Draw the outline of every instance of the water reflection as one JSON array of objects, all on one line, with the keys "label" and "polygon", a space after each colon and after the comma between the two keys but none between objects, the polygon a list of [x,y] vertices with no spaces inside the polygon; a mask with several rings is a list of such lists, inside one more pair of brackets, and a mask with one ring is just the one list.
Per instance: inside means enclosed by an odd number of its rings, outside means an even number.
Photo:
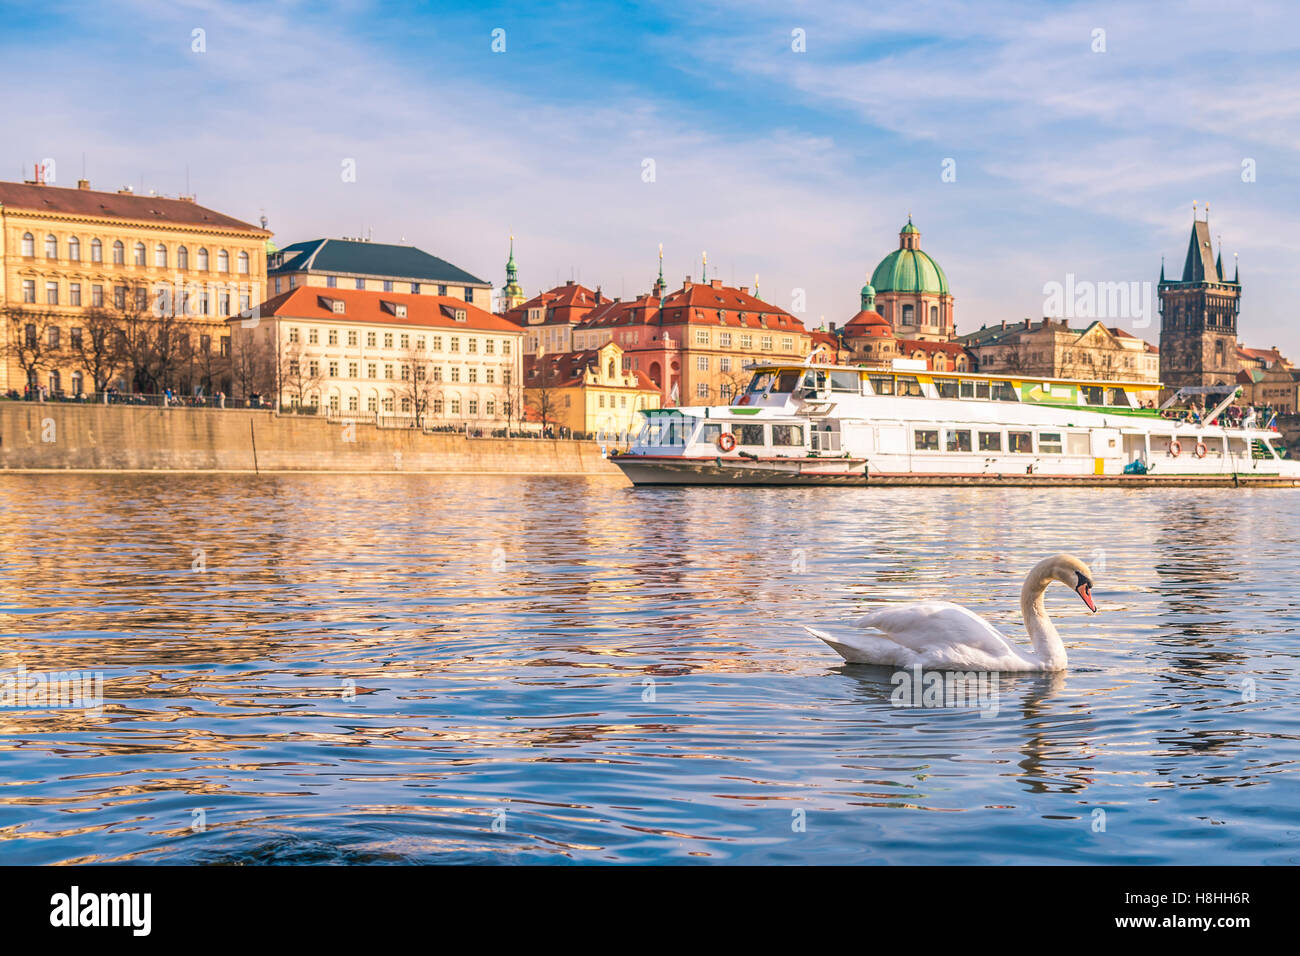
[{"label": "water reflection", "polygon": [[[601,480],[437,478],[430,476],[0,476],[0,669],[103,671],[106,700],[101,714],[0,706],[0,842],[6,862],[728,861],[733,862],[1296,862],[1297,812],[1277,788],[1293,782],[1297,759],[1294,542],[1298,529],[1292,492],[933,489],[631,489]],[[1065,549],[1091,561],[1103,614],[1091,617],[1062,591],[1047,600],[1071,656],[1069,675],[1001,677],[995,715],[975,707],[897,708],[889,671],[846,665],[798,627],[805,620],[844,629],[881,603],[941,596],[965,603],[1020,641],[1019,584],[1038,557]],[[1090,814],[1101,806],[1113,825],[1095,832]]]}]

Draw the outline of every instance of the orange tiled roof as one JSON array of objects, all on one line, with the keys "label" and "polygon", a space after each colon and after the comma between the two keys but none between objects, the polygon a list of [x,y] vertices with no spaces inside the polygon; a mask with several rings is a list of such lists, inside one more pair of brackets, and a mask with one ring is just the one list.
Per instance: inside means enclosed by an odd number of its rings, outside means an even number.
[{"label": "orange tiled roof", "polygon": [[[585,372],[590,368],[595,367],[600,360],[599,350],[589,349],[544,356],[540,361],[536,356],[524,355],[524,387],[537,387],[539,363],[549,363],[551,370],[547,385],[552,388],[574,387],[583,384]],[[634,388],[658,393],[658,389],[645,374],[637,370],[620,370],[620,374],[632,376],[638,384]],[[621,389],[632,389],[632,386],[601,385],[602,388]]]},{"label": "orange tiled roof", "polygon": [[[333,288],[303,285],[268,300],[259,307],[263,316],[274,317],[364,322],[391,325],[467,328],[479,331],[520,333],[519,327],[505,319],[455,297]],[[343,300],[344,313],[333,312],[332,300]],[[406,317],[398,317],[391,307],[396,305],[405,305]],[[465,322],[456,321],[456,310],[465,310]]]},{"label": "orange tiled roof", "polygon": [[545,291],[508,311],[503,315],[518,325],[528,325],[528,314],[531,309],[542,308],[545,312],[542,322],[532,324],[571,324],[581,320],[590,310],[612,301],[599,290],[592,290],[578,283],[570,281],[564,285]]},{"label": "orange tiled roof", "polygon": [[[692,283],[665,295],[662,302],[663,324],[698,322],[727,326],[798,332],[806,332],[803,322],[776,306],[755,297],[744,290],[725,286],[716,281],[708,284]],[[724,317],[720,320],[717,314],[720,309]],[[739,317],[742,312],[745,317],[743,321]]]}]

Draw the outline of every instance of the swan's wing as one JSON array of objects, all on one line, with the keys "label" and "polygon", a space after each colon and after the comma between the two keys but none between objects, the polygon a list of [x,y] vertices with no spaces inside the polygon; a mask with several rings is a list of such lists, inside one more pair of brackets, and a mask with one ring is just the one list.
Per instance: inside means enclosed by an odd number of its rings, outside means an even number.
[{"label": "swan's wing", "polygon": [[890,607],[872,613],[862,619],[863,625],[879,630],[890,640],[921,654],[953,647],[960,647],[998,657],[1009,654],[1017,657],[1016,647],[982,618],[967,608],[949,602],[931,601]]},{"label": "swan's wing", "polygon": [[805,630],[828,645],[849,663],[868,664],[901,667],[909,667],[918,662],[918,657],[912,650],[879,634],[860,634],[833,636],[823,631],[804,626]]}]

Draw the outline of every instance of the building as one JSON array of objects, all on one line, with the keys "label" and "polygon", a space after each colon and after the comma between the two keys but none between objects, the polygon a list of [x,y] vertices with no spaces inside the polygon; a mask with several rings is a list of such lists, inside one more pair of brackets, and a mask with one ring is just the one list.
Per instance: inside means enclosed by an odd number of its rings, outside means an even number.
[{"label": "building", "polygon": [[612,437],[634,435],[641,426],[640,410],[660,407],[660,391],[642,372],[624,368],[622,348],[613,342],[608,342],[598,348],[541,356],[526,355],[524,361],[525,401],[537,420],[562,426],[573,432]]},{"label": "building", "polygon": [[1148,398],[1154,398],[1156,386],[1160,381],[1160,353],[1156,347],[1121,329],[1095,321],[1084,328],[1070,328],[1066,319],[1043,318],[1039,323],[1028,319],[1021,322],[982,327],[978,330],[958,337],[958,341],[973,355],[979,371],[997,374],[1018,374],[1031,377],[1149,382],[1153,388]]},{"label": "building", "polygon": [[1270,408],[1280,414],[1296,414],[1300,406],[1300,374],[1276,346],[1266,350],[1238,346],[1237,353],[1240,366],[1236,381],[1242,388],[1241,402],[1260,408]]},{"label": "building", "polygon": [[1239,368],[1237,353],[1237,323],[1241,289],[1238,271],[1230,281],[1224,277],[1221,251],[1217,261],[1213,253],[1208,225],[1208,211],[1205,219],[1197,218],[1194,205],[1194,218],[1181,280],[1166,279],[1163,263],[1158,287],[1161,317],[1160,346],[1160,375],[1167,390],[1191,386],[1206,386],[1234,382]]},{"label": "building", "polygon": [[265,250],[271,234],[266,230],[197,204],[192,197],[173,198],[94,190],[84,178],[72,189],[42,183],[39,168],[35,181],[0,184],[0,313],[5,317],[0,336],[0,393],[42,391],[50,397],[92,395],[112,386],[124,391],[160,392],[168,387],[188,395],[203,389],[212,394],[228,384],[227,317],[250,308],[266,296]]},{"label": "building", "polygon": [[381,243],[357,239],[315,239],[289,245],[268,255],[267,275],[271,285],[270,296],[276,296],[302,285],[324,288],[425,295],[459,299],[485,311],[491,311],[492,285],[456,266],[413,246]]},{"label": "building", "polygon": [[955,335],[954,300],[942,269],[920,246],[920,231],[913,224],[910,217],[899,233],[899,248],[882,259],[873,272],[868,285],[874,293],[876,310],[890,325],[896,338],[929,341],[951,341]]},{"label": "building", "polygon": [[230,319],[236,396],[272,395],[281,407],[317,409],[327,413],[409,417],[422,426],[501,428],[520,419],[523,409],[521,362],[522,331],[508,321],[456,297],[324,287],[302,284],[263,303],[257,320]]},{"label": "building", "polygon": [[593,309],[611,302],[599,289],[592,290],[570,279],[564,284],[518,304],[503,313],[506,318],[526,330],[525,346],[528,355],[532,355],[541,350],[548,354],[562,353],[589,347],[575,344],[573,333],[576,327]]},{"label": "building", "polygon": [[812,336],[799,319],[751,294],[748,287],[727,287],[718,279],[694,284],[688,276],[679,289],[667,293],[661,273],[652,293],[626,302],[614,301],[590,312],[574,329],[574,339],[592,348],[611,340],[623,348],[626,368],[642,372],[659,389],[663,406],[725,403],[741,392],[751,376],[746,365],[775,359],[804,360],[812,349]]},{"label": "building", "polygon": [[508,260],[506,266],[506,285],[501,289],[500,308],[502,312],[507,312],[518,307],[526,301],[526,297],[518,281],[517,268],[513,256],[513,234],[510,238],[510,248]]}]

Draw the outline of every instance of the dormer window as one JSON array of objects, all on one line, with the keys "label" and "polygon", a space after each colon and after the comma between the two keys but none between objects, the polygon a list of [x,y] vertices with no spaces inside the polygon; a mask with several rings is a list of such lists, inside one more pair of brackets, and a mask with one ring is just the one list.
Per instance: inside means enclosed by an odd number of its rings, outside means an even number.
[{"label": "dormer window", "polygon": [[345,303],[341,300],[336,299],[331,301],[332,313],[339,314],[343,314],[345,311]]},{"label": "dormer window", "polygon": [[404,318],[407,317],[407,306],[404,304],[396,304],[394,307],[394,313],[396,317]]},{"label": "dormer window", "polygon": [[463,309],[456,309],[454,313],[455,322],[467,322],[467,311]]}]

